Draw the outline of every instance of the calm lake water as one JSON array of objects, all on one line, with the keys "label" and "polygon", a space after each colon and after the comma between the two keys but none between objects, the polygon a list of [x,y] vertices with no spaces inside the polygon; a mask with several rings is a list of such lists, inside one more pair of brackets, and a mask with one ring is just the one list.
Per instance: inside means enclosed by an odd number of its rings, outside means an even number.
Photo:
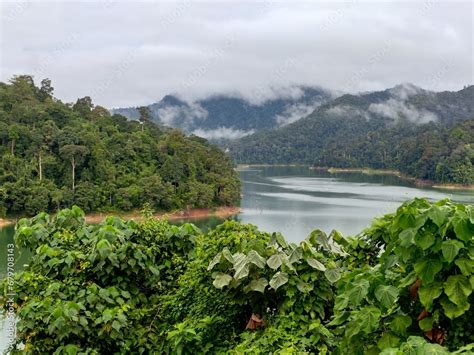
[{"label": "calm lake water", "polygon": [[[243,187],[242,212],[234,218],[246,223],[251,223],[268,232],[281,231],[288,240],[297,242],[305,238],[313,229],[318,228],[328,233],[334,228],[346,235],[355,235],[370,224],[373,218],[394,211],[402,202],[417,197],[425,197],[433,201],[448,197],[457,202],[474,204],[474,191],[437,190],[429,188],[419,188],[407,181],[391,176],[384,175],[372,176],[359,173],[349,174],[332,174],[311,170],[307,167],[266,167],[244,169],[240,171]],[[7,244],[13,243],[14,226],[0,228],[0,278],[4,277],[6,272]],[[208,219],[192,221],[202,229],[212,228],[223,221],[213,217]],[[21,269],[23,264],[27,263],[28,255],[16,250],[16,270]],[[2,329],[2,319],[0,315],[0,350],[5,342],[5,335]]]}]

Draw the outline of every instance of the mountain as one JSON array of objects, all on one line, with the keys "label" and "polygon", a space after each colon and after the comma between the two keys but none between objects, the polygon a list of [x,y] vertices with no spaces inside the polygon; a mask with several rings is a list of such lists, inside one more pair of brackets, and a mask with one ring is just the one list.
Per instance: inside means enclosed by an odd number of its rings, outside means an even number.
[{"label": "mountain", "polygon": [[344,95],[321,106],[308,116],[293,123],[280,128],[259,132],[230,143],[228,147],[235,160],[240,163],[301,163],[335,167],[365,167],[395,169],[420,178],[439,181],[469,183],[474,182],[474,131],[473,127],[474,111],[474,86],[470,86],[456,92],[433,92],[422,89],[411,84],[403,84],[383,91],[366,93],[358,95]]},{"label": "mountain", "polygon": [[[175,96],[167,95],[160,101],[148,106],[153,120],[160,124],[182,129],[188,133],[192,133],[211,140],[228,139],[235,139],[265,129],[269,129],[286,125],[306,116],[312,112],[319,106],[334,98],[335,94],[321,88],[300,86],[292,88],[292,91],[296,91],[296,95],[290,97],[270,99],[260,103],[251,103],[245,99],[229,95],[217,95],[188,103]],[[139,119],[137,108],[118,108],[110,111],[126,116],[131,119]]]},{"label": "mountain", "polygon": [[240,183],[231,161],[219,148],[196,136],[187,136],[175,129],[162,129],[150,121],[141,125],[136,121],[131,121],[120,115],[111,116],[105,108],[93,105],[90,96],[80,99],[73,105],[66,104],[53,97],[49,80],[42,80],[40,88],[34,85],[32,76],[15,76],[8,84],[0,82],[0,184],[0,217],[9,214],[34,214],[40,211],[53,211],[76,204],[86,211],[137,210],[145,206],[155,210],[170,210],[190,208],[208,208],[223,205],[235,205],[240,199]]}]

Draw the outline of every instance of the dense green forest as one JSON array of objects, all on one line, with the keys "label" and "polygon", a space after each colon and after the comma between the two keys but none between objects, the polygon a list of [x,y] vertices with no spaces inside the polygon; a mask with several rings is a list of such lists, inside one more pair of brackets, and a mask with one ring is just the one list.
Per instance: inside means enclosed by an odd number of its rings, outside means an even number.
[{"label": "dense green forest", "polygon": [[299,244],[287,243],[282,235],[261,232],[254,226],[228,221],[205,234],[193,225],[172,226],[163,220],[148,219],[138,224],[110,217],[98,225],[86,225],[83,212],[77,207],[64,210],[53,216],[42,213],[31,219],[22,219],[16,227],[15,241],[18,248],[26,248],[33,254],[25,270],[14,274],[14,279],[3,281],[4,293],[15,293],[14,299],[5,303],[5,309],[16,313],[19,318],[16,346],[24,353],[86,354],[113,353],[159,353],[182,354],[210,353],[253,354],[260,353],[381,354],[471,354],[474,349],[474,307],[474,207],[444,200],[432,204],[421,198],[404,203],[395,213],[374,220],[373,225],[355,237],[345,237],[334,230],[329,236],[317,229]]},{"label": "dense green forest", "polygon": [[129,210],[140,208],[146,203],[156,210],[166,210],[193,207],[210,207],[218,205],[231,205],[237,203],[240,197],[240,183],[230,161],[218,148],[195,136],[187,137],[178,131],[157,126],[149,120],[149,112],[142,108],[140,121],[129,121],[123,116],[111,114],[102,106],[94,106],[90,97],[81,98],[74,104],[66,104],[53,97],[53,88],[50,81],[45,78],[37,88],[31,76],[16,76],[8,83],[0,83],[0,215],[13,214],[34,214],[40,211],[52,211],[75,204],[87,212],[112,209]]},{"label": "dense green forest", "polygon": [[[417,178],[439,182],[469,184],[474,183],[474,85],[455,93],[423,93],[412,97],[407,101],[403,101],[389,92],[374,93],[363,96],[345,95],[322,107],[309,116],[283,128],[259,133],[241,139],[229,146],[232,155],[238,163],[261,163],[276,164],[301,163],[324,167],[394,169]],[[381,107],[393,115],[400,115],[395,119],[380,114]],[[437,117],[432,121],[423,123],[425,117]],[[421,122],[414,122],[415,115]]]}]

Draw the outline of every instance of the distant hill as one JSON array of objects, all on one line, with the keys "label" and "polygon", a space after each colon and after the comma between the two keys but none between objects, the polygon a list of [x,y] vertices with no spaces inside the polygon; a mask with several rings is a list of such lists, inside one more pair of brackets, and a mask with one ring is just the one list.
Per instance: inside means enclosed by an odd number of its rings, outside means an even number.
[{"label": "distant hill", "polygon": [[474,182],[474,131],[472,122],[474,117],[474,86],[470,86],[456,92],[431,92],[409,84],[403,84],[383,91],[352,95],[343,95],[321,106],[308,116],[286,126],[256,133],[233,142],[228,145],[231,154],[238,163],[303,163],[321,166],[348,167],[394,168],[414,176],[431,180],[470,183]]},{"label": "distant hill", "polygon": [[[160,101],[148,106],[152,117],[155,122],[164,125],[179,128],[188,133],[193,133],[212,140],[227,139],[235,139],[265,129],[270,129],[288,124],[308,115],[318,107],[334,98],[334,94],[326,90],[315,87],[302,87],[295,87],[300,95],[293,97],[271,99],[257,104],[249,102],[245,99],[229,95],[218,95],[188,103],[175,96],[167,95]],[[139,119],[137,108],[118,108],[110,111],[126,116],[131,119]]]}]

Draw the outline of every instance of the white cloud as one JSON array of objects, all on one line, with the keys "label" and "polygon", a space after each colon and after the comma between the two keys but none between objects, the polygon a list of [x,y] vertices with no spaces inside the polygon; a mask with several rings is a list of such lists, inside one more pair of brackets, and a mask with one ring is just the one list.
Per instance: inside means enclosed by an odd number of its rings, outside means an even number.
[{"label": "white cloud", "polygon": [[275,119],[278,125],[281,126],[287,125],[307,116],[313,112],[321,103],[315,103],[311,105],[301,104],[297,104],[289,106],[285,110],[282,114],[276,116]]},{"label": "white cloud", "polygon": [[[202,120],[206,118],[209,113],[197,103],[192,103],[185,106],[168,106],[157,109],[156,112],[162,123],[169,126],[180,126],[183,128],[189,127],[193,125],[195,120]],[[184,124],[178,124],[178,120],[182,120]]]},{"label": "white cloud", "polygon": [[435,113],[425,110],[424,109],[420,110],[402,100],[398,100],[392,98],[382,103],[374,104],[369,105],[369,111],[374,113],[379,114],[392,119],[397,120],[404,118],[414,123],[420,124],[427,123],[431,121],[436,121],[439,119]]},{"label": "white cloud", "polygon": [[192,132],[192,134],[199,136],[203,138],[214,140],[225,139],[237,139],[254,133],[254,130],[250,130],[246,131],[244,130],[236,129],[225,127],[220,127],[213,130],[208,130],[198,129]]},{"label": "white cloud", "polygon": [[472,2],[432,1],[352,2],[294,1],[290,2],[256,1],[119,1],[32,1],[21,7],[13,1],[1,2],[2,18],[0,32],[0,80],[8,80],[12,75],[26,73],[37,74],[37,82],[44,77],[51,78],[58,97],[68,101],[94,93],[94,102],[107,107],[121,107],[138,106],[158,101],[166,94],[176,92],[190,101],[217,93],[237,93],[250,100],[262,100],[273,95],[288,94],[287,88],[299,84],[312,86],[316,85],[336,90],[349,86],[353,92],[384,89],[402,82],[412,82],[427,89],[457,90],[473,82],[473,61]]}]

